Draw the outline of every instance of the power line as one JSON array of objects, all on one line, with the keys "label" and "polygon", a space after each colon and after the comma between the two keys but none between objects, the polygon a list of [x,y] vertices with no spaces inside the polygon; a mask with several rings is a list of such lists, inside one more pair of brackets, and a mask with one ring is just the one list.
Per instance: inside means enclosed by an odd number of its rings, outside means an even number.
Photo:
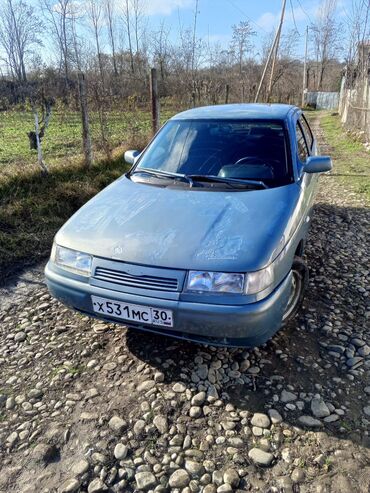
[{"label": "power line", "polygon": [[237,10],[251,22],[267,34],[269,34],[266,30],[255,21],[251,18],[238,6],[231,0],[227,0],[230,5],[231,5]]},{"label": "power line", "polygon": [[293,0],[290,0],[290,4],[292,15],[293,23],[294,21],[295,31],[299,34],[300,34],[299,30],[298,30],[296,22],[295,17],[292,1]]},{"label": "power line", "polygon": [[308,19],[309,20],[311,24],[313,24],[312,20],[310,16],[307,12],[303,7],[301,1],[302,0],[297,0],[298,4],[302,11]]}]

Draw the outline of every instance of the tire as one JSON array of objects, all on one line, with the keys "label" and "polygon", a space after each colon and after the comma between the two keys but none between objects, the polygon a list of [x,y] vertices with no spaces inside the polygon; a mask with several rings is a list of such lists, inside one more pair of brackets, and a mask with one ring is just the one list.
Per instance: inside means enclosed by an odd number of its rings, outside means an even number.
[{"label": "tire", "polygon": [[308,268],[305,262],[299,257],[295,255],[291,271],[292,273],[292,291],[290,296],[288,302],[285,312],[284,312],[282,321],[284,324],[295,317],[302,303],[309,280],[309,275]]}]

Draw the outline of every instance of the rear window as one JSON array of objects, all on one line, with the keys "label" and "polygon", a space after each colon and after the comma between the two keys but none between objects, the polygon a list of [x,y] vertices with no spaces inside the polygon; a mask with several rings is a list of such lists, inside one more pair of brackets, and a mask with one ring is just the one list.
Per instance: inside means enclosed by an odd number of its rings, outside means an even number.
[{"label": "rear window", "polygon": [[145,168],[189,175],[210,175],[231,178],[262,180],[270,186],[277,186],[290,183],[292,178],[287,142],[286,132],[282,122],[278,121],[256,120],[245,121],[185,120],[171,120],[162,129],[144,154],[136,169]]}]

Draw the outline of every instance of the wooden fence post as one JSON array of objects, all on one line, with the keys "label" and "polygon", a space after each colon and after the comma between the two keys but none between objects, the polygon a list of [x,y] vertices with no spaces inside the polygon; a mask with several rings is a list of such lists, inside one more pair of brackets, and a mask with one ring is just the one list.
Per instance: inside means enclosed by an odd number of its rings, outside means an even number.
[{"label": "wooden fence post", "polygon": [[86,83],[84,74],[81,71],[78,75],[79,87],[79,92],[81,112],[82,122],[82,131],[83,147],[85,159],[85,165],[88,169],[92,166],[93,160],[92,146],[91,141],[88,110],[87,99]]},{"label": "wooden fence post", "polygon": [[159,96],[158,95],[157,71],[157,70],[152,67],[150,77],[150,89],[151,99],[152,121],[152,129],[153,135],[158,131],[160,122]]},{"label": "wooden fence post", "polygon": [[226,84],[226,89],[225,100],[225,104],[228,104],[229,100],[229,88],[230,90],[229,84]]}]

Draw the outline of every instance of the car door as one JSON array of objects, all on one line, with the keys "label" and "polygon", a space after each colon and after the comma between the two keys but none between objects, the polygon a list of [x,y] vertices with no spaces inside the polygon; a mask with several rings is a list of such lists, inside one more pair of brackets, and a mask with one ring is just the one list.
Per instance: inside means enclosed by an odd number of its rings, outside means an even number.
[{"label": "car door", "polygon": [[317,154],[317,147],[311,130],[304,116],[301,114],[297,119],[295,129],[297,156],[300,169],[300,177],[299,181],[301,188],[303,207],[303,220],[307,225],[310,221],[310,213],[313,203],[317,186],[318,175],[306,173],[303,170],[304,165],[308,157]]}]

